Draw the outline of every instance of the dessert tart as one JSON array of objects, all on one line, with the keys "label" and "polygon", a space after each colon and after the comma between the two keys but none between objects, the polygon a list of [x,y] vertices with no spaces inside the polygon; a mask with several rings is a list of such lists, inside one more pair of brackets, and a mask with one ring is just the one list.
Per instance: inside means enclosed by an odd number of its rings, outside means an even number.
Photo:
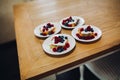
[{"label": "dessert tart", "polygon": [[60,21],[60,25],[64,28],[68,29],[72,29],[79,26],[83,25],[85,22],[83,18],[81,17],[75,16],[71,16],[69,17],[64,18]]},{"label": "dessert tart", "polygon": [[47,23],[47,24],[41,27],[40,28],[40,35],[47,36],[45,35],[50,35],[55,33],[55,28],[54,24],[50,23]]},{"label": "dessert tart", "polygon": [[77,34],[76,32],[76,36],[80,39],[87,40],[94,39],[97,35],[96,31],[95,33],[94,30],[91,26],[87,26],[86,28],[79,28]]},{"label": "dessert tart", "polygon": [[53,52],[62,52],[66,50],[70,47],[70,45],[68,41],[68,37],[67,36],[59,35],[57,36],[55,36],[52,38],[50,47]]},{"label": "dessert tart", "polygon": [[67,18],[62,21],[62,25],[69,27],[74,27],[78,25],[79,21],[80,20],[75,17],[71,17],[71,16]]}]

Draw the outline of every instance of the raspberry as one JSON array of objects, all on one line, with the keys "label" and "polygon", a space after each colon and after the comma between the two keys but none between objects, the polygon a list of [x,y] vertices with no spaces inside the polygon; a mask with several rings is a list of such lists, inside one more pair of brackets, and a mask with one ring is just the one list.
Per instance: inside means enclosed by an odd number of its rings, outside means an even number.
[{"label": "raspberry", "polygon": [[95,36],[97,36],[97,33],[95,33]]},{"label": "raspberry", "polygon": [[91,26],[88,26],[87,29],[87,31],[91,31]]},{"label": "raspberry", "polygon": [[76,36],[80,39],[82,39],[82,35],[81,37],[77,32]]},{"label": "raspberry", "polygon": [[69,48],[71,46],[69,45],[71,44],[67,43],[65,44],[66,48]]},{"label": "raspberry", "polygon": [[47,26],[50,26],[52,24],[48,23],[47,22]]},{"label": "raspberry", "polygon": [[70,15],[69,19],[72,20],[72,17]]},{"label": "raspberry", "polygon": [[49,25],[50,29],[52,27],[54,27],[54,25],[50,23]]},{"label": "raspberry", "polygon": [[72,27],[72,24],[68,24],[68,27]]},{"label": "raspberry", "polygon": [[95,36],[91,36],[90,39],[93,39],[94,37]]},{"label": "raspberry", "polygon": [[77,37],[80,36],[78,33],[76,35]]},{"label": "raspberry", "polygon": [[58,44],[56,43],[61,42],[61,38],[60,38],[56,36],[55,37],[55,42],[53,43]]},{"label": "raspberry", "polygon": [[48,31],[48,28],[46,28],[46,31]]},{"label": "raspberry", "polygon": [[87,26],[87,28],[91,28],[91,26]]},{"label": "raspberry", "polygon": [[89,38],[89,35],[88,37],[83,38],[86,40],[90,39]]},{"label": "raspberry", "polygon": [[43,31],[44,32],[45,32],[45,28],[41,30]]},{"label": "raspberry", "polygon": [[54,43],[56,44],[60,41],[57,40],[56,39]]},{"label": "raspberry", "polygon": [[80,28],[80,31],[84,31],[84,28]]},{"label": "raspberry", "polygon": [[62,48],[65,50],[67,50],[67,47],[65,46]]},{"label": "raspberry", "polygon": [[58,50],[55,48],[52,49],[54,53],[55,52]]}]

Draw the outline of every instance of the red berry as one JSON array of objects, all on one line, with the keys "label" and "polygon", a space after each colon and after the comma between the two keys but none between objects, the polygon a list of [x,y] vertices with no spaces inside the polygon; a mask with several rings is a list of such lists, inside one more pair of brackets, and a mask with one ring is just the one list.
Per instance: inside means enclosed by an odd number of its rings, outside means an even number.
[{"label": "red berry", "polygon": [[62,23],[64,25],[66,21],[64,19]]},{"label": "red berry", "polygon": [[54,43],[56,44],[60,41],[57,40],[56,39]]},{"label": "red berry", "polygon": [[53,43],[57,44],[59,41],[57,36],[55,36],[55,42]]},{"label": "red berry", "polygon": [[85,37],[85,40],[88,40],[89,39],[89,35],[88,37]]},{"label": "red berry", "polygon": [[80,31],[84,31],[84,28],[80,28]]},{"label": "red berry", "polygon": [[55,48],[52,49],[54,53],[55,52],[58,50]]},{"label": "red berry", "polygon": [[67,50],[67,47],[65,46],[62,48],[65,50]]},{"label": "red berry", "polygon": [[65,21],[67,20],[63,20],[63,23],[67,22]]},{"label": "red berry", "polygon": [[90,40],[92,38],[89,36],[87,36],[87,40]]},{"label": "red berry", "polygon": [[45,29],[43,27],[42,31],[45,32]]},{"label": "red berry", "polygon": [[72,27],[72,24],[68,24],[68,27]]},{"label": "red berry", "polygon": [[95,36],[97,36],[97,33],[95,33]]},{"label": "red berry", "polygon": [[48,28],[46,28],[46,31],[48,31]]},{"label": "red berry", "polygon": [[66,48],[69,48],[71,46],[69,45],[71,44],[67,43],[65,44]]},{"label": "red berry", "polygon": [[76,36],[78,37],[79,35],[77,32]]},{"label": "red berry", "polygon": [[91,28],[91,26],[87,26],[87,28]]},{"label": "red berry", "polygon": [[91,30],[91,26],[88,26],[87,29],[87,31],[90,31]]},{"label": "red berry", "polygon": [[48,23],[47,22],[47,26],[50,26],[52,24]]},{"label": "red berry", "polygon": [[72,17],[70,15],[69,19],[72,20]]},{"label": "red berry", "polygon": [[52,25],[51,23],[51,27],[54,27],[53,23]]},{"label": "red berry", "polygon": [[82,39],[82,35],[81,37],[77,32],[76,36],[80,39]]},{"label": "red berry", "polygon": [[69,18],[67,18],[66,21],[69,21]]},{"label": "red berry", "polygon": [[95,36],[91,36],[90,39],[93,39],[94,37]]}]

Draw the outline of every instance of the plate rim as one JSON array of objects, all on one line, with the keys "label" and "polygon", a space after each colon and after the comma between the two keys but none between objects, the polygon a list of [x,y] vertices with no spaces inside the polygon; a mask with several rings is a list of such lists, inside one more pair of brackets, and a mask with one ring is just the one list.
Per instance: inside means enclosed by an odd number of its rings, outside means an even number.
[{"label": "plate rim", "polygon": [[[53,35],[49,37],[45,40],[44,41],[42,45],[43,50],[48,54],[53,55],[57,55],[55,56],[59,55],[63,55],[68,53],[73,50],[76,45],[76,41],[75,40],[71,35],[65,34],[57,34]],[[65,35],[69,37],[71,40],[71,37],[73,42],[72,45],[70,44],[71,45],[71,49],[68,50],[64,52],[49,52],[45,49],[44,48],[45,45],[44,45],[47,40],[51,39],[55,36],[57,35]],[[73,43],[74,43],[74,44],[73,45]],[[48,44],[48,46],[49,46],[49,45]]]}]

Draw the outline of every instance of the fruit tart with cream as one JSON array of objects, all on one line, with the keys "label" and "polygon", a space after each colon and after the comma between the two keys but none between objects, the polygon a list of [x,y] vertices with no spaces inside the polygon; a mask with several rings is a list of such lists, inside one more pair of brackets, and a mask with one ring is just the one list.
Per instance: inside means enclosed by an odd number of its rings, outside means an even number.
[{"label": "fruit tart with cream", "polygon": [[79,28],[77,33],[76,34],[76,35],[79,39],[88,40],[94,39],[97,35],[96,31],[95,33],[94,30],[91,26],[87,26],[86,28]]},{"label": "fruit tart with cream", "polygon": [[69,27],[74,27],[78,25],[79,21],[80,20],[75,17],[69,16],[71,17],[65,18],[67,19],[62,20],[62,25]]},{"label": "fruit tart with cream", "polygon": [[70,47],[70,45],[68,41],[68,37],[63,35],[57,35],[59,36],[55,36],[52,38],[50,47],[53,52],[62,52],[66,50]]},{"label": "fruit tart with cream", "polygon": [[44,36],[54,34],[55,32],[55,28],[54,24],[50,23],[47,23],[47,24],[41,27],[40,28],[40,35]]}]

